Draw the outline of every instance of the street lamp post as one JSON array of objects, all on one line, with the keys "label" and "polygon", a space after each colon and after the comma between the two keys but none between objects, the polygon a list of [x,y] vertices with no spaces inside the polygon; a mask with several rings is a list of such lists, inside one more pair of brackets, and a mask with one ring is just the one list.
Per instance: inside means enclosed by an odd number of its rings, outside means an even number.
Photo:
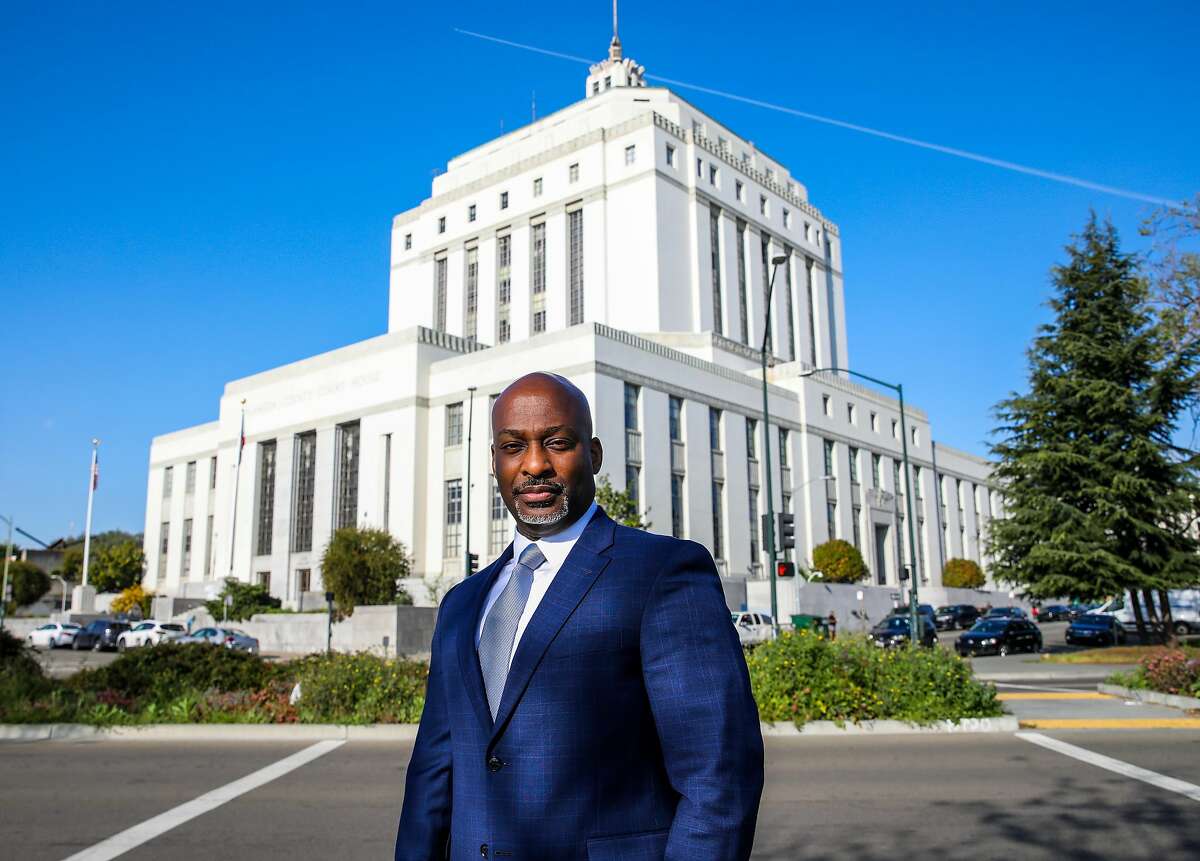
[{"label": "street lamp post", "polygon": [[788,262],[787,255],[779,255],[772,258],[772,269],[766,296],[765,323],[761,351],[764,445],[767,507],[767,517],[764,538],[768,553],[770,577],[771,611],[774,633],[778,636],[779,629],[777,587],[776,556],[774,529],[774,510],[771,471],[767,368],[767,349],[771,328],[771,304],[774,280],[779,266]]},{"label": "street lamp post", "polygon": [[907,442],[906,412],[904,403],[903,386],[899,383],[890,383],[868,375],[845,368],[818,368],[801,372],[800,376],[807,377],[822,372],[845,373],[893,390],[898,394],[902,453],[906,490],[905,498],[907,527],[909,546],[910,590],[910,634],[913,644],[920,644],[919,619],[918,577],[916,549],[912,507],[913,492]]},{"label": "street lamp post", "polygon": [[471,536],[470,529],[471,494],[471,452],[473,425],[473,400],[477,386],[468,386],[469,406],[467,422],[465,482],[464,495],[464,577],[469,577],[474,573],[472,565],[472,555],[470,549]]}]

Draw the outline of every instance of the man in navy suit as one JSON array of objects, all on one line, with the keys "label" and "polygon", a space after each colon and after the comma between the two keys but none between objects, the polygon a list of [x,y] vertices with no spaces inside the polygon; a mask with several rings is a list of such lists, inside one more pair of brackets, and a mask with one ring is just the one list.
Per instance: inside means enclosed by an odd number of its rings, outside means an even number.
[{"label": "man in navy suit", "polygon": [[560,376],[533,373],[508,386],[493,407],[493,469],[502,496],[517,525],[513,543],[494,563],[453,588],[443,599],[434,635],[426,701],[407,776],[395,850],[396,861],[494,858],[515,861],[736,861],[750,856],[763,781],[763,745],[746,666],[712,559],[701,545],[617,525],[595,504],[595,478],[604,456],[582,391]]}]

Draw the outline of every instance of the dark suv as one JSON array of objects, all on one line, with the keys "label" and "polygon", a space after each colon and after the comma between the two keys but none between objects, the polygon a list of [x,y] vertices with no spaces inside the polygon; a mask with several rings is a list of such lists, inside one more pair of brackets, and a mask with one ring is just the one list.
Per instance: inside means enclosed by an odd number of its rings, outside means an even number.
[{"label": "dark suv", "polygon": [[971,627],[980,615],[979,609],[972,605],[961,604],[959,605],[949,605],[938,608],[936,615],[936,622],[938,630],[953,630],[957,628],[967,629]]},{"label": "dark suv", "polygon": [[116,649],[117,635],[130,628],[129,622],[101,619],[97,619],[90,623],[78,632],[72,646],[73,650],[93,649],[97,651]]}]

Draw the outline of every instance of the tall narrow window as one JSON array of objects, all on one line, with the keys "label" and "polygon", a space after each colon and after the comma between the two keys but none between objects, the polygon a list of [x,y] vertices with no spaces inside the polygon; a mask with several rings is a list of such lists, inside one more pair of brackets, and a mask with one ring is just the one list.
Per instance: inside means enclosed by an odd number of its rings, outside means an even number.
[{"label": "tall narrow window", "polygon": [[682,442],[682,399],[675,396],[669,396],[669,433],[671,442]]},{"label": "tall narrow window", "polygon": [[640,468],[637,464],[631,463],[626,463],[626,485],[625,492],[636,506],[640,501]]},{"label": "tall narrow window", "polygon": [[166,576],[169,545],[169,522],[162,522],[160,528],[160,553],[158,563],[158,577],[160,580]]},{"label": "tall narrow window", "polygon": [[173,466],[168,466],[164,468],[163,475],[163,499],[170,499],[173,489]]},{"label": "tall narrow window", "polygon": [[835,502],[831,501],[827,503],[827,533],[830,540],[837,538],[837,506]]},{"label": "tall narrow window", "polygon": [[855,547],[861,549],[861,507],[856,505],[852,507],[852,532],[853,542]]},{"label": "tall narrow window", "polygon": [[273,513],[274,509],[276,443],[272,441],[260,442],[258,446],[258,498],[256,555],[269,555],[272,551]]},{"label": "tall narrow window", "polygon": [[760,531],[759,514],[759,493],[757,489],[752,487],[749,491],[750,545],[750,561],[752,567],[757,567],[759,563],[759,535]]},{"label": "tall narrow window", "polygon": [[882,489],[881,474],[881,456],[876,453],[871,453],[871,462],[872,478],[874,487],[878,489]]},{"label": "tall narrow window", "polygon": [[531,230],[531,293],[540,294],[544,292],[546,284],[545,277],[546,251],[545,238],[545,222],[532,225]]},{"label": "tall narrow window", "polygon": [[443,557],[448,558],[454,558],[461,556],[462,520],[462,479],[453,479],[445,482],[445,523]]},{"label": "tall narrow window", "polygon": [[740,220],[737,223],[737,259],[738,281],[738,293],[741,341],[745,344],[750,344],[750,332],[749,328],[745,246],[747,235],[747,223]]},{"label": "tall narrow window", "polygon": [[684,475],[672,472],[671,479],[671,500],[672,534],[674,538],[684,538],[684,515],[683,511],[684,501]]},{"label": "tall narrow window", "polygon": [[723,334],[720,259],[720,209],[714,206],[710,208],[710,225],[711,271],[713,311],[713,331],[718,335]]},{"label": "tall narrow window", "polygon": [[806,258],[806,286],[805,290],[807,305],[809,328],[809,362],[814,368],[817,363],[816,345],[817,341],[817,329],[814,302],[815,281],[814,272],[814,261],[810,258]]},{"label": "tall narrow window", "polygon": [[312,550],[315,485],[316,435],[315,430],[296,435],[294,442],[292,537],[292,552],[306,552]]},{"label": "tall narrow window", "polygon": [[435,277],[435,323],[434,328],[439,331],[445,331],[446,327],[447,303],[447,258],[443,256],[435,259],[434,263]]},{"label": "tall narrow window", "polygon": [[787,321],[787,329],[789,353],[789,360],[794,361],[796,357],[796,341],[793,292],[791,270],[791,249],[784,245],[782,254],[788,259],[782,266],[784,272],[785,306]]},{"label": "tall narrow window", "polygon": [[575,325],[583,322],[584,318],[583,228],[583,209],[577,209],[568,213],[569,246],[569,286],[570,308],[570,325]]},{"label": "tall narrow window", "polygon": [[509,194],[506,190],[500,193],[499,200],[499,208],[503,210],[507,209],[509,204]]},{"label": "tall narrow window", "polygon": [[634,384],[626,383],[624,386],[624,420],[626,430],[632,430],[636,431],[639,429],[638,416],[638,404],[640,391],[640,387]]},{"label": "tall narrow window", "polygon": [[390,523],[390,496],[391,474],[392,442],[392,433],[384,434],[383,471],[383,530],[389,529]]},{"label": "tall narrow window", "polygon": [[197,461],[191,461],[186,463],[185,482],[185,494],[193,494],[195,490],[196,480],[196,475]]},{"label": "tall narrow window", "polygon": [[[769,234],[763,233],[761,240],[761,247],[763,298],[765,308],[769,301],[768,294],[770,290],[771,267],[770,260],[770,248],[771,240]],[[769,352],[774,350],[773,334],[769,329],[766,333],[766,341]]]},{"label": "tall narrow window", "polygon": [[579,177],[579,163],[574,163],[569,166],[569,176],[568,178],[570,183],[574,183],[578,181]]},{"label": "tall narrow window", "polygon": [[183,541],[181,561],[181,579],[186,579],[189,573],[191,565],[191,556],[193,533],[193,519],[188,518],[183,521]]},{"label": "tall narrow window", "polygon": [[790,467],[789,449],[789,433],[788,429],[780,427],[778,431],[779,451],[779,459],[780,467],[785,469]]},{"label": "tall narrow window", "polygon": [[357,512],[359,468],[360,423],[355,421],[337,426],[336,432],[337,444],[336,449],[338,453],[335,492],[335,529],[357,526]]},{"label": "tall narrow window", "polygon": [[721,426],[722,410],[711,407],[709,409],[709,425],[710,447],[712,451],[722,451],[722,441]]},{"label": "tall narrow window", "polygon": [[463,402],[457,402],[446,405],[445,418],[446,425],[445,438],[445,445],[449,447],[461,445],[463,440]]},{"label": "tall narrow window", "polygon": [[715,559],[724,559],[723,549],[724,545],[723,537],[723,504],[724,486],[723,482],[713,481],[712,486],[712,505],[713,555]]},{"label": "tall narrow window", "polygon": [[824,475],[834,475],[835,449],[835,443],[827,439],[823,441],[824,465]]},{"label": "tall narrow window", "polygon": [[502,496],[497,482],[493,478],[490,483],[492,492],[489,516],[489,552],[493,555],[499,554],[506,546],[511,537],[512,529],[509,518],[509,513]]},{"label": "tall narrow window", "polygon": [[757,460],[757,421],[752,418],[746,418],[746,425],[747,457],[751,460]]},{"label": "tall narrow window", "polygon": [[536,334],[542,333],[546,331],[546,312],[543,310],[534,311],[533,320],[533,332]]},{"label": "tall narrow window", "polygon": [[497,316],[498,322],[497,343],[505,343],[509,340],[510,334],[509,308],[511,300],[511,236],[506,234],[497,237],[497,258],[496,262],[497,280]]},{"label": "tall narrow window", "polygon": [[859,458],[859,449],[852,446],[849,449],[849,457],[850,479],[851,483],[859,483],[859,478],[858,462]]},{"label": "tall narrow window", "polygon": [[203,578],[207,579],[212,578],[214,554],[213,550],[214,530],[214,515],[207,515],[205,547],[205,556],[204,561]]},{"label": "tall narrow window", "polygon": [[217,456],[210,457],[210,464],[209,487],[210,490],[215,490],[217,483]]},{"label": "tall narrow window", "polygon": [[473,341],[477,339],[478,283],[478,247],[471,247],[466,250],[465,291],[465,311],[464,334],[468,340]]}]

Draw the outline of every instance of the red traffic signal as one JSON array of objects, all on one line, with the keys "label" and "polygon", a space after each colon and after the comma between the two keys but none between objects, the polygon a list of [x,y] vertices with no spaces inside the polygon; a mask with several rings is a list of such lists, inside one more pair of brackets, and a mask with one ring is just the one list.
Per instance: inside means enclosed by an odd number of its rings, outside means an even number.
[{"label": "red traffic signal", "polygon": [[794,577],[796,572],[795,565],[793,562],[785,561],[778,561],[776,564],[776,576],[780,578],[787,577]]}]

